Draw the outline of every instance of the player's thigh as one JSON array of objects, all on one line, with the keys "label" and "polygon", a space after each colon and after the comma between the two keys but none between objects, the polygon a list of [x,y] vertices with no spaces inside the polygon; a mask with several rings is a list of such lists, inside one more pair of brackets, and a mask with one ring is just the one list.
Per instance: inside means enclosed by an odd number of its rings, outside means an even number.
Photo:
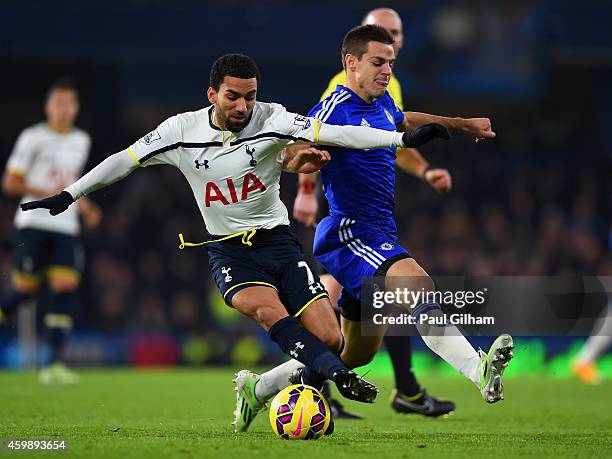
[{"label": "player's thigh", "polygon": [[338,301],[342,287],[339,283],[331,274],[327,273],[323,273],[320,275],[320,279],[328,293],[330,302],[332,307],[336,310]]},{"label": "player's thigh", "polygon": [[250,285],[239,290],[232,296],[231,305],[240,312],[256,321],[267,331],[278,321],[288,316],[288,312],[280,299],[276,290],[272,287],[255,285]]},{"label": "player's thigh", "polygon": [[[234,241],[216,242],[209,245],[207,250],[212,276],[226,304],[232,307],[236,307],[233,302],[233,297],[238,294],[241,290],[253,287],[265,287],[273,290],[273,297],[278,298],[276,282],[275,278],[249,256],[248,252],[243,245]],[[265,295],[267,290],[263,290]],[[244,295],[240,297],[244,300]]]},{"label": "player's thigh", "polygon": [[[337,304],[343,316],[352,321],[361,321],[361,310],[362,288],[365,279],[376,277],[384,278],[389,267],[399,260],[412,257],[408,251],[395,241],[395,236],[390,233],[390,229],[374,225],[369,222],[357,222],[348,218],[328,217],[321,222],[317,229],[314,252],[317,259],[343,288]],[[369,300],[365,300],[364,307],[368,307]],[[351,301],[346,302],[347,294]],[[353,305],[353,297],[357,301]]]},{"label": "player's thigh", "polygon": [[286,245],[285,247],[286,253],[283,253],[283,261],[278,272],[277,279],[280,296],[290,315],[299,318],[304,312],[310,308],[320,299],[325,298],[327,302],[322,304],[327,304],[331,315],[331,305],[328,304],[328,295],[316,272],[310,266],[306,261],[300,247],[296,245],[292,246]]},{"label": "player's thigh", "polygon": [[81,277],[84,267],[84,250],[81,242],[79,238],[72,235],[57,233],[52,233],[49,237],[49,250],[45,272],[49,288],[52,293],[62,293],[76,290],[80,283]]},{"label": "player's thigh", "polygon": [[342,336],[339,323],[335,313],[332,308],[328,298],[320,298],[314,302],[300,314],[299,318],[303,326],[325,343],[328,348],[335,352],[339,351],[342,344]]},{"label": "player's thigh", "polygon": [[350,368],[355,368],[367,364],[372,361],[381,346],[384,335],[387,327],[381,326],[377,333],[371,333],[369,332],[367,336],[362,333],[362,326],[361,322],[349,320],[345,317],[341,317],[341,327],[345,342],[341,357],[342,361]]}]

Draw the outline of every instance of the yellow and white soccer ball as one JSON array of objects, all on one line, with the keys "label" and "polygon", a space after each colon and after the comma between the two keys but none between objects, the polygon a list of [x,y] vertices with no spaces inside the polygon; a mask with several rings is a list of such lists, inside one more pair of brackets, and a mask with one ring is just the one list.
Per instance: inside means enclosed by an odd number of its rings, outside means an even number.
[{"label": "yellow and white soccer ball", "polygon": [[270,405],[269,417],[273,432],[281,438],[289,440],[308,440],[320,438],[328,428],[331,420],[330,409],[325,397],[315,388],[307,385],[299,384],[287,387],[277,394]]}]

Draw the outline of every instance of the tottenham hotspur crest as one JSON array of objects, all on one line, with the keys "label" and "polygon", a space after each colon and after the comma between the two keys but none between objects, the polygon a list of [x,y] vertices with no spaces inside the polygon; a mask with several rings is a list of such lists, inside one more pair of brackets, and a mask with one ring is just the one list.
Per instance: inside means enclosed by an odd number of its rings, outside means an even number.
[{"label": "tottenham hotspur crest", "polygon": [[247,145],[245,145],[246,150],[246,154],[250,156],[251,158],[249,165],[252,167],[256,166],[257,162],[254,158],[253,156],[255,152],[255,148],[251,148]]},{"label": "tottenham hotspur crest", "polygon": [[222,267],[221,271],[224,275],[225,273],[225,280],[224,278],[225,283],[231,282],[233,278],[229,273],[230,272],[232,268],[230,267]]}]

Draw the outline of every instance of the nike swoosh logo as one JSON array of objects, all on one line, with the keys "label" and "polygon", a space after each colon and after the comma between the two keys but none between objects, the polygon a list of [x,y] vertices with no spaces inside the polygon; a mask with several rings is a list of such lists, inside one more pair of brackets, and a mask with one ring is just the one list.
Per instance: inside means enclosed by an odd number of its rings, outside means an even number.
[{"label": "nike swoosh logo", "polygon": [[300,411],[300,416],[296,430],[291,434],[296,437],[300,435],[301,434],[303,417],[303,406]]},{"label": "nike swoosh logo", "polygon": [[434,410],[434,406],[432,402],[428,400],[427,400],[422,404],[420,404],[404,401],[405,406],[418,412],[423,413],[430,413]]},{"label": "nike swoosh logo", "polygon": [[434,407],[433,403],[429,400],[426,400],[424,403],[424,407],[423,412],[428,413],[429,413],[433,412],[434,408]]}]

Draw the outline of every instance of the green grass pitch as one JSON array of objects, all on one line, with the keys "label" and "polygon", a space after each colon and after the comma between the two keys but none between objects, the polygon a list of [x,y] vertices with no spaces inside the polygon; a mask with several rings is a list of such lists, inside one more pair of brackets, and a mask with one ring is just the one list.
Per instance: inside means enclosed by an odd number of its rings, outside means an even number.
[{"label": "green grass pitch", "polygon": [[231,369],[194,369],[189,370],[90,370],[81,372],[81,383],[74,387],[47,387],[39,385],[34,373],[0,372],[0,439],[65,439],[69,447],[63,453],[38,452],[30,454],[0,451],[0,457],[39,457],[52,455],[59,457],[159,458],[163,457],[245,458],[322,459],[326,458],[483,457],[551,456],[564,457],[612,457],[612,380],[596,387],[587,387],[571,380],[557,380],[546,377],[513,377],[506,380],[506,400],[495,405],[486,405],[471,384],[459,378],[428,376],[422,380],[432,394],[448,397],[457,402],[458,411],[444,420],[394,414],[387,403],[392,380],[382,377],[372,378],[382,391],[375,405],[347,404],[367,417],[362,421],[338,421],[333,436],[316,441],[288,442],[274,437],[269,426],[267,412],[261,413],[248,433],[235,434],[229,429],[234,401]]}]

